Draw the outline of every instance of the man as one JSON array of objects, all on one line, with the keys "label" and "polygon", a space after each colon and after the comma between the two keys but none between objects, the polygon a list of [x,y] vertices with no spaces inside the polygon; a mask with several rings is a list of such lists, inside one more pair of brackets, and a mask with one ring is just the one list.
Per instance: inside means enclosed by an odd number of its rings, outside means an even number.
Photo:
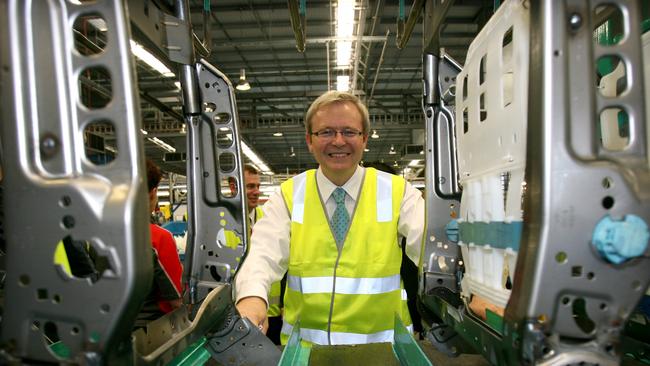
[{"label": "man", "polygon": [[[263,217],[263,212],[262,207],[258,206],[260,193],[260,178],[258,170],[251,165],[247,164],[244,167],[244,181],[247,203],[247,208],[249,215],[251,231],[257,221]],[[276,344],[280,345],[280,333],[282,325],[281,293],[281,281],[275,281],[271,286],[268,296],[268,301],[269,305],[267,313],[269,326],[266,332],[267,337],[271,339]],[[233,187],[230,189],[234,191]],[[234,181],[231,183],[234,185]]]},{"label": "man", "polygon": [[368,137],[369,125],[368,111],[358,98],[348,93],[332,91],[317,98],[307,112],[305,120],[307,146],[319,164],[318,170],[310,170],[284,182],[280,190],[264,206],[264,217],[256,223],[251,242],[251,251],[236,280],[236,301],[240,314],[262,328],[266,327],[266,294],[271,283],[280,279],[286,269],[288,277],[284,303],[282,339],[284,344],[295,325],[299,322],[302,340],[317,344],[354,344],[393,341],[394,315],[399,315],[405,324],[411,324],[400,277],[401,251],[398,236],[406,237],[406,254],[415,261],[419,260],[424,221],[424,202],[420,193],[402,178],[370,168],[366,169],[359,166]]},{"label": "man", "polygon": [[[181,296],[182,292],[181,282],[182,272],[182,266],[177,251],[175,242],[171,233],[156,224],[149,223],[152,248],[154,252],[154,277],[151,289],[136,319],[135,328],[144,327],[149,322],[181,306],[182,302]],[[150,159],[146,159],[146,164],[148,183],[149,213],[154,212],[158,202],[157,189],[162,176],[160,169]]]}]

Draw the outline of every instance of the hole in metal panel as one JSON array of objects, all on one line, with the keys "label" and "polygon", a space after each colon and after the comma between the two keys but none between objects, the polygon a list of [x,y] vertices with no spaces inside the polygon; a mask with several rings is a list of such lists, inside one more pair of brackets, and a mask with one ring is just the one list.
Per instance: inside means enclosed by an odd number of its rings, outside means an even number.
[{"label": "hole in metal panel", "polygon": [[106,35],[108,29],[106,21],[99,14],[93,13],[78,15],[73,24],[73,31],[75,42],[74,42],[76,51],[83,56],[88,56],[100,54],[104,51],[107,45],[107,39]]},{"label": "hole in metal panel", "polygon": [[216,111],[216,104],[211,102],[204,102],[203,105],[203,111],[206,113],[211,113]]},{"label": "hole in metal panel", "polygon": [[595,329],[595,324],[592,319],[588,315],[586,306],[586,302],[584,298],[578,298],[573,301],[572,306],[572,312],[573,318],[575,322],[579,329],[583,331],[584,333],[589,334]]},{"label": "hole in metal panel", "polygon": [[225,124],[230,122],[231,120],[231,116],[230,114],[225,112],[221,112],[221,113],[216,114],[213,116],[213,120],[215,124]]},{"label": "hole in metal panel", "polygon": [[106,143],[104,138],[105,134],[115,132],[115,126],[111,121],[105,120],[89,122],[84,129],[83,135],[85,154],[86,159],[91,163],[98,166],[106,165],[113,161],[117,156],[117,148]]},{"label": "hole in metal panel", "polygon": [[614,184],[613,181],[614,180],[610,177],[605,177],[604,179],[603,177],[602,184],[603,188],[608,189],[612,188]]},{"label": "hole in metal panel", "polygon": [[620,8],[613,4],[604,4],[596,7],[592,15],[592,19],[594,19],[594,41],[603,46],[609,46],[619,44],[625,37],[625,20],[622,12]]},{"label": "hole in metal panel", "polygon": [[603,198],[602,203],[603,208],[607,209],[611,209],[614,205],[615,201],[613,197],[609,196],[607,196]]},{"label": "hole in metal panel", "polygon": [[581,277],[582,275],[582,266],[573,266],[571,269],[571,276],[574,277]]},{"label": "hole in metal panel", "polygon": [[[69,235],[60,240],[55,249],[53,262],[55,266],[59,266],[62,272],[70,277],[80,279],[90,279],[93,284],[101,279],[107,272],[112,270],[108,257],[102,255],[91,242],[84,240],[77,240]],[[56,295],[55,303],[61,300],[60,296]]]},{"label": "hole in metal panel", "polygon": [[600,142],[603,148],[610,151],[622,151],[626,149],[630,142],[630,133],[629,116],[625,110],[617,107],[603,109],[599,116],[599,120]]},{"label": "hole in metal panel", "polygon": [[486,72],[487,74],[486,67],[486,62],[487,54],[481,58],[479,68],[479,85],[483,84],[485,82],[486,78]]},{"label": "hole in metal panel", "polygon": [[38,290],[37,288],[37,300],[41,301],[46,300],[49,298],[47,289],[43,288],[39,288]]},{"label": "hole in metal panel", "polygon": [[231,129],[227,127],[220,127],[217,132],[217,146],[222,149],[226,149],[232,146],[234,141],[233,138],[233,133]]},{"label": "hole in metal panel", "polygon": [[82,105],[89,109],[100,109],[105,107],[109,104],[113,97],[112,80],[109,70],[102,66],[93,66],[85,69],[78,75],[78,82],[80,102]]},{"label": "hole in metal panel", "polygon": [[234,171],[236,164],[235,157],[234,153],[226,152],[219,155],[219,166],[220,170],[226,173],[230,173]]}]

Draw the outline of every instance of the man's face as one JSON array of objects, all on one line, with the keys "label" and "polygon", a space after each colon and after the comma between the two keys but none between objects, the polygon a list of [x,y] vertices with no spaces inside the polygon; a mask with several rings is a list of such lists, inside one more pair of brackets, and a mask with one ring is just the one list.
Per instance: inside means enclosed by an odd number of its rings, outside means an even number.
[{"label": "man's face", "polygon": [[258,202],[260,193],[260,178],[258,174],[252,174],[248,171],[244,171],[244,178],[248,209],[249,211],[254,209],[258,206]]},{"label": "man's face", "polygon": [[[306,139],[309,150],[318,162],[325,176],[338,185],[344,184],[353,174],[361,159],[367,143],[367,134],[351,137],[346,137],[337,132],[333,138],[324,138],[320,136],[306,134]],[[363,131],[363,125],[361,113],[352,102],[336,102],[323,107],[316,112],[312,119],[312,133],[329,129],[339,131],[346,129],[358,131]]]}]

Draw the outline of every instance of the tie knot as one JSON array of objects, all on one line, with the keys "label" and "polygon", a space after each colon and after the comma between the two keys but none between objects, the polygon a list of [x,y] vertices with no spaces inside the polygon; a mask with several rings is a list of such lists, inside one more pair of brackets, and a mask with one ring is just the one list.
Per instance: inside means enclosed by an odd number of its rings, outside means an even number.
[{"label": "tie knot", "polygon": [[344,203],[345,196],[346,194],[345,190],[340,187],[336,188],[332,194],[332,195],[334,199],[337,204],[341,204]]}]

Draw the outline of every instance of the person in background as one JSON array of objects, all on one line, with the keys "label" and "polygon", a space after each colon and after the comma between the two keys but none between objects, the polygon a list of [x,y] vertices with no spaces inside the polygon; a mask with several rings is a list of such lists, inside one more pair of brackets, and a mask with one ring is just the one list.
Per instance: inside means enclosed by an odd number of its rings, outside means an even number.
[{"label": "person in background", "polygon": [[[172,234],[154,223],[149,224],[153,254],[154,275],[152,287],[136,319],[135,328],[144,327],[149,322],[181,306],[182,302],[181,296],[182,292],[181,279],[183,271]],[[149,214],[153,213],[158,203],[157,190],[162,174],[158,166],[147,157],[146,161],[149,207]]]},{"label": "person in background", "polygon": [[402,251],[398,236],[406,237],[406,253],[415,263],[419,260],[424,224],[424,201],[420,192],[401,177],[359,166],[367,142],[370,125],[368,111],[357,97],[346,92],[330,91],[318,97],[308,109],[305,120],[307,146],[319,164],[319,168],[302,173],[282,183],[280,191],[275,193],[264,206],[264,216],[256,223],[251,240],[251,250],[236,279],[236,305],[241,315],[263,329],[267,327],[267,296],[272,282],[279,281],[288,270],[283,316],[282,343],[286,342],[294,327],[299,324],[301,338],[309,343],[330,345],[393,342],[395,314],[399,315],[405,325],[412,328],[400,274]]},{"label": "person in background", "polygon": [[[259,206],[260,186],[260,180],[259,171],[251,165],[247,164],[244,167],[244,182],[246,197],[247,211],[249,214],[249,226],[252,231],[256,222],[263,217],[264,214],[261,206]],[[271,286],[268,296],[269,307],[267,313],[269,326],[266,332],[267,337],[271,339],[276,344],[280,345],[280,334],[282,326],[282,308],[281,304],[282,290],[282,281],[276,281]],[[231,191],[236,193],[236,188],[234,187],[235,181],[231,179]]]}]

